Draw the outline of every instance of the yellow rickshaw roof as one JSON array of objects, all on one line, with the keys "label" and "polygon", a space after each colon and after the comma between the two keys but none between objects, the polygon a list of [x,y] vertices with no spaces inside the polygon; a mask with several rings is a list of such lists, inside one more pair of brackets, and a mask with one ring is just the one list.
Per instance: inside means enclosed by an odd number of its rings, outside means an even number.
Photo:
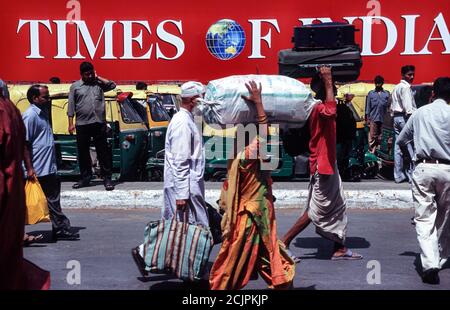
[{"label": "yellow rickshaw roof", "polygon": [[108,93],[108,95],[113,92],[114,93],[117,95],[121,93],[122,92],[132,92],[133,94],[132,98],[137,99],[141,99],[145,100],[147,97],[147,92],[144,90],[136,90],[134,85],[118,85],[114,90],[107,93],[105,93],[105,97]]},{"label": "yellow rickshaw roof", "polygon": [[148,92],[162,94],[169,94],[180,95],[181,93],[181,88],[179,85],[173,84],[154,84],[148,86]]},{"label": "yellow rickshaw roof", "polygon": [[[115,89],[104,93],[105,98],[115,98],[119,92],[132,92],[135,99],[147,99],[147,92],[140,90],[136,90],[134,85],[118,85]],[[49,90],[50,96],[54,98],[67,98],[68,96],[71,84],[41,84],[48,86]],[[16,103],[22,99],[26,99],[26,94],[28,90],[31,85],[9,85],[9,89],[11,100]]]},{"label": "yellow rickshaw roof", "polygon": [[[355,97],[366,97],[369,91],[375,89],[375,87],[373,83],[368,83],[361,82],[357,83],[352,83],[343,85],[339,87],[338,88],[337,94],[336,98],[341,100],[344,99],[344,95],[347,93],[350,93],[355,95]],[[384,83],[383,88],[391,93],[394,88],[396,84],[385,84]]]}]

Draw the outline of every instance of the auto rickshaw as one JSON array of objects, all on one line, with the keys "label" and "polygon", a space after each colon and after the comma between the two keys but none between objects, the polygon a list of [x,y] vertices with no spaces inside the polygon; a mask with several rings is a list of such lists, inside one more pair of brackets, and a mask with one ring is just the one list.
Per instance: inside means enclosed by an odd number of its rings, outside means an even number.
[{"label": "auto rickshaw", "polygon": [[[344,101],[345,94],[353,94],[354,96],[351,102],[359,117],[359,121],[356,122],[356,135],[353,141],[347,171],[339,171],[348,179],[354,181],[358,181],[362,178],[373,178],[377,176],[380,168],[380,164],[376,155],[368,151],[368,138],[369,128],[367,124],[365,124],[365,110],[366,98],[369,91],[374,89],[373,83],[361,83],[346,84],[338,87],[337,99],[342,102]],[[395,85],[391,84],[384,84],[383,88],[388,91],[391,92]],[[342,151],[341,145],[337,144],[337,157],[343,156]]]},{"label": "auto rickshaw", "polygon": [[[131,91],[131,87],[123,86],[118,86],[115,90],[105,93],[106,118],[108,127],[108,144],[112,151],[113,171],[113,178],[117,180],[129,181],[134,180],[148,180],[147,162],[150,155],[157,152],[164,147],[165,131],[167,127],[169,118],[163,107],[157,103],[150,105],[148,102],[149,92],[132,89],[133,94],[120,103],[117,98],[122,93]],[[74,177],[79,175],[79,168],[77,162],[76,136],[68,134],[68,120],[67,116],[68,96],[70,84],[53,84],[48,85],[52,102],[51,115],[50,120],[52,124],[56,147],[58,172],[61,176]],[[13,85],[10,89],[11,99],[22,113],[29,105],[26,94],[30,85]],[[94,175],[99,176],[100,170],[96,159],[95,148],[91,147],[91,156],[93,163]]]},{"label": "auto rickshaw", "polygon": [[150,136],[151,145],[148,160],[146,166],[148,180],[153,181],[162,181],[164,172],[164,158],[165,138],[168,125],[171,118],[179,109],[181,101],[181,87],[177,84],[155,84],[153,85],[149,85],[147,93],[148,118],[151,119]]},{"label": "auto rickshaw", "polygon": [[154,84],[149,86],[148,91],[160,100],[162,105],[166,110],[170,118],[178,111],[181,103],[181,87],[177,84]]},{"label": "auto rickshaw", "polygon": [[[174,96],[176,101],[178,95],[181,91],[179,87],[175,85],[149,85],[148,90],[144,91],[136,91],[134,85],[121,85],[116,87],[116,91],[119,95],[122,92],[133,92],[133,100],[139,93],[139,98],[137,99],[138,105],[132,102],[132,105],[139,114],[146,125],[148,129],[149,153],[149,158],[154,158],[158,152],[164,149],[166,131],[171,118],[163,104],[163,96]],[[155,91],[161,91],[161,93],[155,93]]]}]

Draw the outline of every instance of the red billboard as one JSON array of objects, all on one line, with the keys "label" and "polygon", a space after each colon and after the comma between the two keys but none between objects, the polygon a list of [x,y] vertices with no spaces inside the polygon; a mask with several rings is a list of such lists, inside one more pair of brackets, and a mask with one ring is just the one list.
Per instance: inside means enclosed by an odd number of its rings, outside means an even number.
[{"label": "red billboard", "polygon": [[429,82],[440,76],[449,75],[450,61],[449,7],[447,0],[435,0],[431,1],[415,0],[402,1],[370,0],[341,1],[333,0],[286,0],[270,1],[252,0],[248,1],[236,0],[219,1],[213,0],[188,1],[184,0],[161,1],[111,0],[69,0],[21,0],[15,1],[3,1],[0,13],[2,44],[0,52],[0,78],[11,82],[28,81],[47,81],[52,76],[59,76],[64,82],[79,79],[78,67],[82,61],[93,61],[98,74],[117,81],[180,81],[193,79],[205,82],[209,80],[236,74],[278,74],[278,50],[292,48],[293,27],[318,21],[344,21],[354,24],[359,30],[356,40],[362,48],[363,64],[360,80],[372,80],[375,75],[382,74],[388,82],[397,82],[400,78],[400,67],[408,63],[416,66],[416,82]]}]

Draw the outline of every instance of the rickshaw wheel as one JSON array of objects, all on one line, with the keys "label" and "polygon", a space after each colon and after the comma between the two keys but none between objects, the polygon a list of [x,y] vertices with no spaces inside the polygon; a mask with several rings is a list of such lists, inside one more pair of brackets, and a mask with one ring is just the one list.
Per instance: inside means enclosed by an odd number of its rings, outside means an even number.
[{"label": "rickshaw wheel", "polygon": [[224,182],[226,180],[226,176],[227,172],[225,171],[217,171],[212,175],[211,180],[211,181],[216,182]]},{"label": "rickshaw wheel", "polygon": [[379,168],[378,163],[374,162],[370,162],[366,164],[364,170],[364,178],[369,179],[376,178],[377,174],[378,176]]},{"label": "rickshaw wheel", "polygon": [[360,166],[352,166],[348,168],[348,180],[351,182],[359,182],[361,181],[361,177],[362,171],[360,170],[362,170]]},{"label": "rickshaw wheel", "polygon": [[148,171],[148,179],[149,181],[158,182],[162,182],[163,180],[163,173],[158,169],[151,169],[149,170]]}]

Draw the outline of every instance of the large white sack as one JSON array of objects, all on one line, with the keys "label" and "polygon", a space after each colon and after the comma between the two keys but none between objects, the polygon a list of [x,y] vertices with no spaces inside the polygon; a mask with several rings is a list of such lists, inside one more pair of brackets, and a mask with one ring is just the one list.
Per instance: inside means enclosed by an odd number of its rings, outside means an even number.
[{"label": "large white sack", "polygon": [[252,103],[248,104],[240,95],[249,95],[245,83],[252,80],[262,85],[262,99],[264,108],[271,124],[279,124],[293,128],[299,128],[304,126],[313,108],[319,101],[314,99],[311,92],[304,84],[297,80],[285,76],[275,75],[241,75],[237,76],[232,76],[216,80],[210,81],[207,86],[205,96],[205,101],[197,106],[203,115],[205,123],[224,126],[228,124],[246,124],[256,122],[256,110]]}]

